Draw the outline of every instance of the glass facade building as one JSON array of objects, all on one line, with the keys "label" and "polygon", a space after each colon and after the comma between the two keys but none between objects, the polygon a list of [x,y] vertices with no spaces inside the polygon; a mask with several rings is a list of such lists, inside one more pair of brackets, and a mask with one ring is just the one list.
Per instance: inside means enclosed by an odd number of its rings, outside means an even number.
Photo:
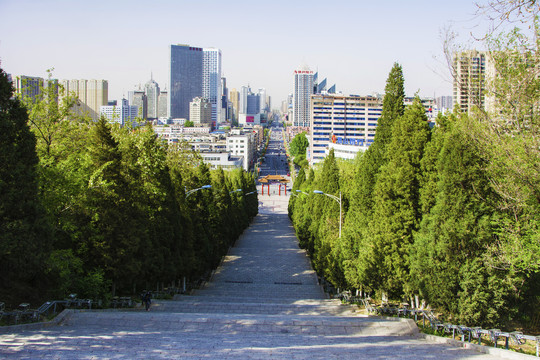
[{"label": "glass facade building", "polygon": [[203,96],[202,88],[203,66],[203,49],[186,45],[170,45],[170,64],[169,79],[170,87],[168,92],[169,118],[180,118],[189,119],[189,105],[193,98]]}]

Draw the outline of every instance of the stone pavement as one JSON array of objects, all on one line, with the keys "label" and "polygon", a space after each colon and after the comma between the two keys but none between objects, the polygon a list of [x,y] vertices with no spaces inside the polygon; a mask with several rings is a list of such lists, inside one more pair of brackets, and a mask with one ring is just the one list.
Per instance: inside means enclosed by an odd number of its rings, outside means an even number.
[{"label": "stone pavement", "polygon": [[497,357],[443,344],[433,343],[415,336],[418,330],[411,320],[361,316],[353,306],[341,305],[339,301],[325,298],[305,252],[299,248],[286,212],[288,196],[260,196],[260,213],[230,251],[207,285],[190,296],[178,296],[172,301],[155,301],[150,311],[71,311],[59,325],[36,330],[24,330],[0,335],[0,358],[13,359],[335,359],[497,359]]}]

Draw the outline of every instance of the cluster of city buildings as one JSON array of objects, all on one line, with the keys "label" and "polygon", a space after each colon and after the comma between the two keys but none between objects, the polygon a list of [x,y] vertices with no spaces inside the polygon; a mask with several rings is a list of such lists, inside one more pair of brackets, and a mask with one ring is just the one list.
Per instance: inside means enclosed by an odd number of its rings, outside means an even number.
[{"label": "cluster of city buildings", "polygon": [[[337,94],[335,85],[328,88],[326,79],[318,82],[318,73],[312,71],[305,64],[294,71],[294,91],[282,105],[281,110],[289,121],[286,136],[290,141],[296,135],[303,132],[307,134],[310,145],[306,155],[311,164],[320,163],[333,148],[336,158],[353,159],[359,151],[365,151],[374,140],[378,120],[382,112],[383,95],[379,94],[365,96]],[[487,53],[473,50],[456,54],[453,67],[453,96],[442,96],[435,98],[422,98],[421,101],[425,109],[427,118],[431,126],[435,126],[435,119],[440,112],[452,111],[454,105],[464,112],[468,112],[474,107],[490,110],[494,104],[486,94],[486,76],[490,77],[490,62]],[[408,97],[403,100],[405,105],[411,105],[415,98]]]},{"label": "cluster of city buildings", "polygon": [[[263,87],[254,92],[249,85],[229,91],[222,73],[222,54],[220,49],[195,47],[188,45],[169,45],[169,89],[162,89],[152,76],[146,84],[128,92],[128,99],[108,100],[108,80],[47,80],[37,77],[23,76],[13,77],[12,81],[19,93],[29,97],[36,97],[44,86],[63,86],[66,92],[77,97],[78,101],[74,110],[76,114],[86,115],[94,121],[101,116],[121,125],[151,122],[157,135],[170,144],[188,142],[211,167],[252,169],[263,141],[263,129],[270,115],[271,100]],[[374,94],[365,96],[336,93],[336,85],[328,86],[326,78],[322,79],[305,64],[294,71],[294,91],[282,104],[282,112],[291,125],[286,128],[286,136],[290,141],[296,134],[307,132],[310,145],[306,156],[312,165],[321,162],[332,148],[338,158],[353,159],[359,151],[365,151],[374,140],[378,120],[382,112],[383,94]],[[429,122],[433,126],[438,113],[452,110],[454,106],[466,113],[476,106],[483,109],[492,107],[493,103],[486,95],[487,78],[492,72],[488,55],[484,52],[471,50],[455,54],[453,66],[453,95],[421,99]],[[405,105],[412,104],[413,98],[405,98]]]},{"label": "cluster of city buildings", "polygon": [[[161,89],[151,74],[149,81],[128,92],[128,96],[119,100],[109,100],[108,80],[44,80],[43,78],[23,75],[10,77],[17,92],[28,98],[36,99],[46,86],[55,86],[58,95],[67,94],[77,97],[77,101],[72,110],[74,115],[82,115],[96,122],[102,115],[111,123],[137,126],[150,122],[158,135],[169,144],[188,143],[192,148],[200,153],[204,161],[214,168],[220,167],[227,169],[236,168],[253,169],[255,158],[263,143],[263,128],[270,114],[270,98],[262,87],[255,92],[249,86],[242,86],[239,92],[235,89],[228,90],[226,80],[222,75],[222,54],[220,49],[199,47],[178,44],[169,46],[169,69],[168,88]],[[60,85],[65,91],[59,91]]]}]

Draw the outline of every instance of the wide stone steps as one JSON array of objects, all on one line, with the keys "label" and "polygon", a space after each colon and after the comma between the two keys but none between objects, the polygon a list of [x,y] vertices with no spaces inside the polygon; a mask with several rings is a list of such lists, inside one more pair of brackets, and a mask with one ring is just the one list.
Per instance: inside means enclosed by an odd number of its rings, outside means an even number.
[{"label": "wide stone steps", "polygon": [[416,334],[418,330],[412,321],[407,319],[382,320],[374,317],[355,317],[317,316],[228,314],[198,313],[193,314],[152,311],[148,312],[120,311],[112,312],[76,311],[64,320],[63,326],[74,326],[120,332],[124,329],[133,329],[137,328],[141,331],[150,331],[157,328],[162,333],[169,331],[198,332],[207,336],[216,333],[225,334],[248,333],[256,332],[260,335],[287,334],[298,334],[316,336],[408,336]]},{"label": "wide stone steps", "polygon": [[302,301],[287,303],[280,302],[272,303],[258,303],[254,298],[251,303],[240,299],[235,300],[231,298],[221,298],[215,297],[215,301],[209,301],[208,297],[197,297],[193,298],[190,296],[179,296],[177,301],[155,301],[152,307],[152,311],[156,311],[180,313],[205,313],[238,314],[279,315],[312,316],[331,316],[352,317],[359,316],[359,312],[357,306],[346,305],[342,305],[334,300]]}]

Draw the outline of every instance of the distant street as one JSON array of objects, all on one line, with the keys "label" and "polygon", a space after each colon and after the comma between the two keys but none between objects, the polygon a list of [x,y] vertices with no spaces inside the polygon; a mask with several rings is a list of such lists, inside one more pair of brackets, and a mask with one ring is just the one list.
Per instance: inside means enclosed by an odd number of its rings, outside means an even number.
[{"label": "distant street", "polygon": [[289,172],[285,150],[283,142],[283,135],[282,137],[283,126],[279,122],[274,122],[270,128],[271,132],[269,143],[264,160],[261,166],[259,175],[260,177],[270,175],[282,175],[286,176]]}]

